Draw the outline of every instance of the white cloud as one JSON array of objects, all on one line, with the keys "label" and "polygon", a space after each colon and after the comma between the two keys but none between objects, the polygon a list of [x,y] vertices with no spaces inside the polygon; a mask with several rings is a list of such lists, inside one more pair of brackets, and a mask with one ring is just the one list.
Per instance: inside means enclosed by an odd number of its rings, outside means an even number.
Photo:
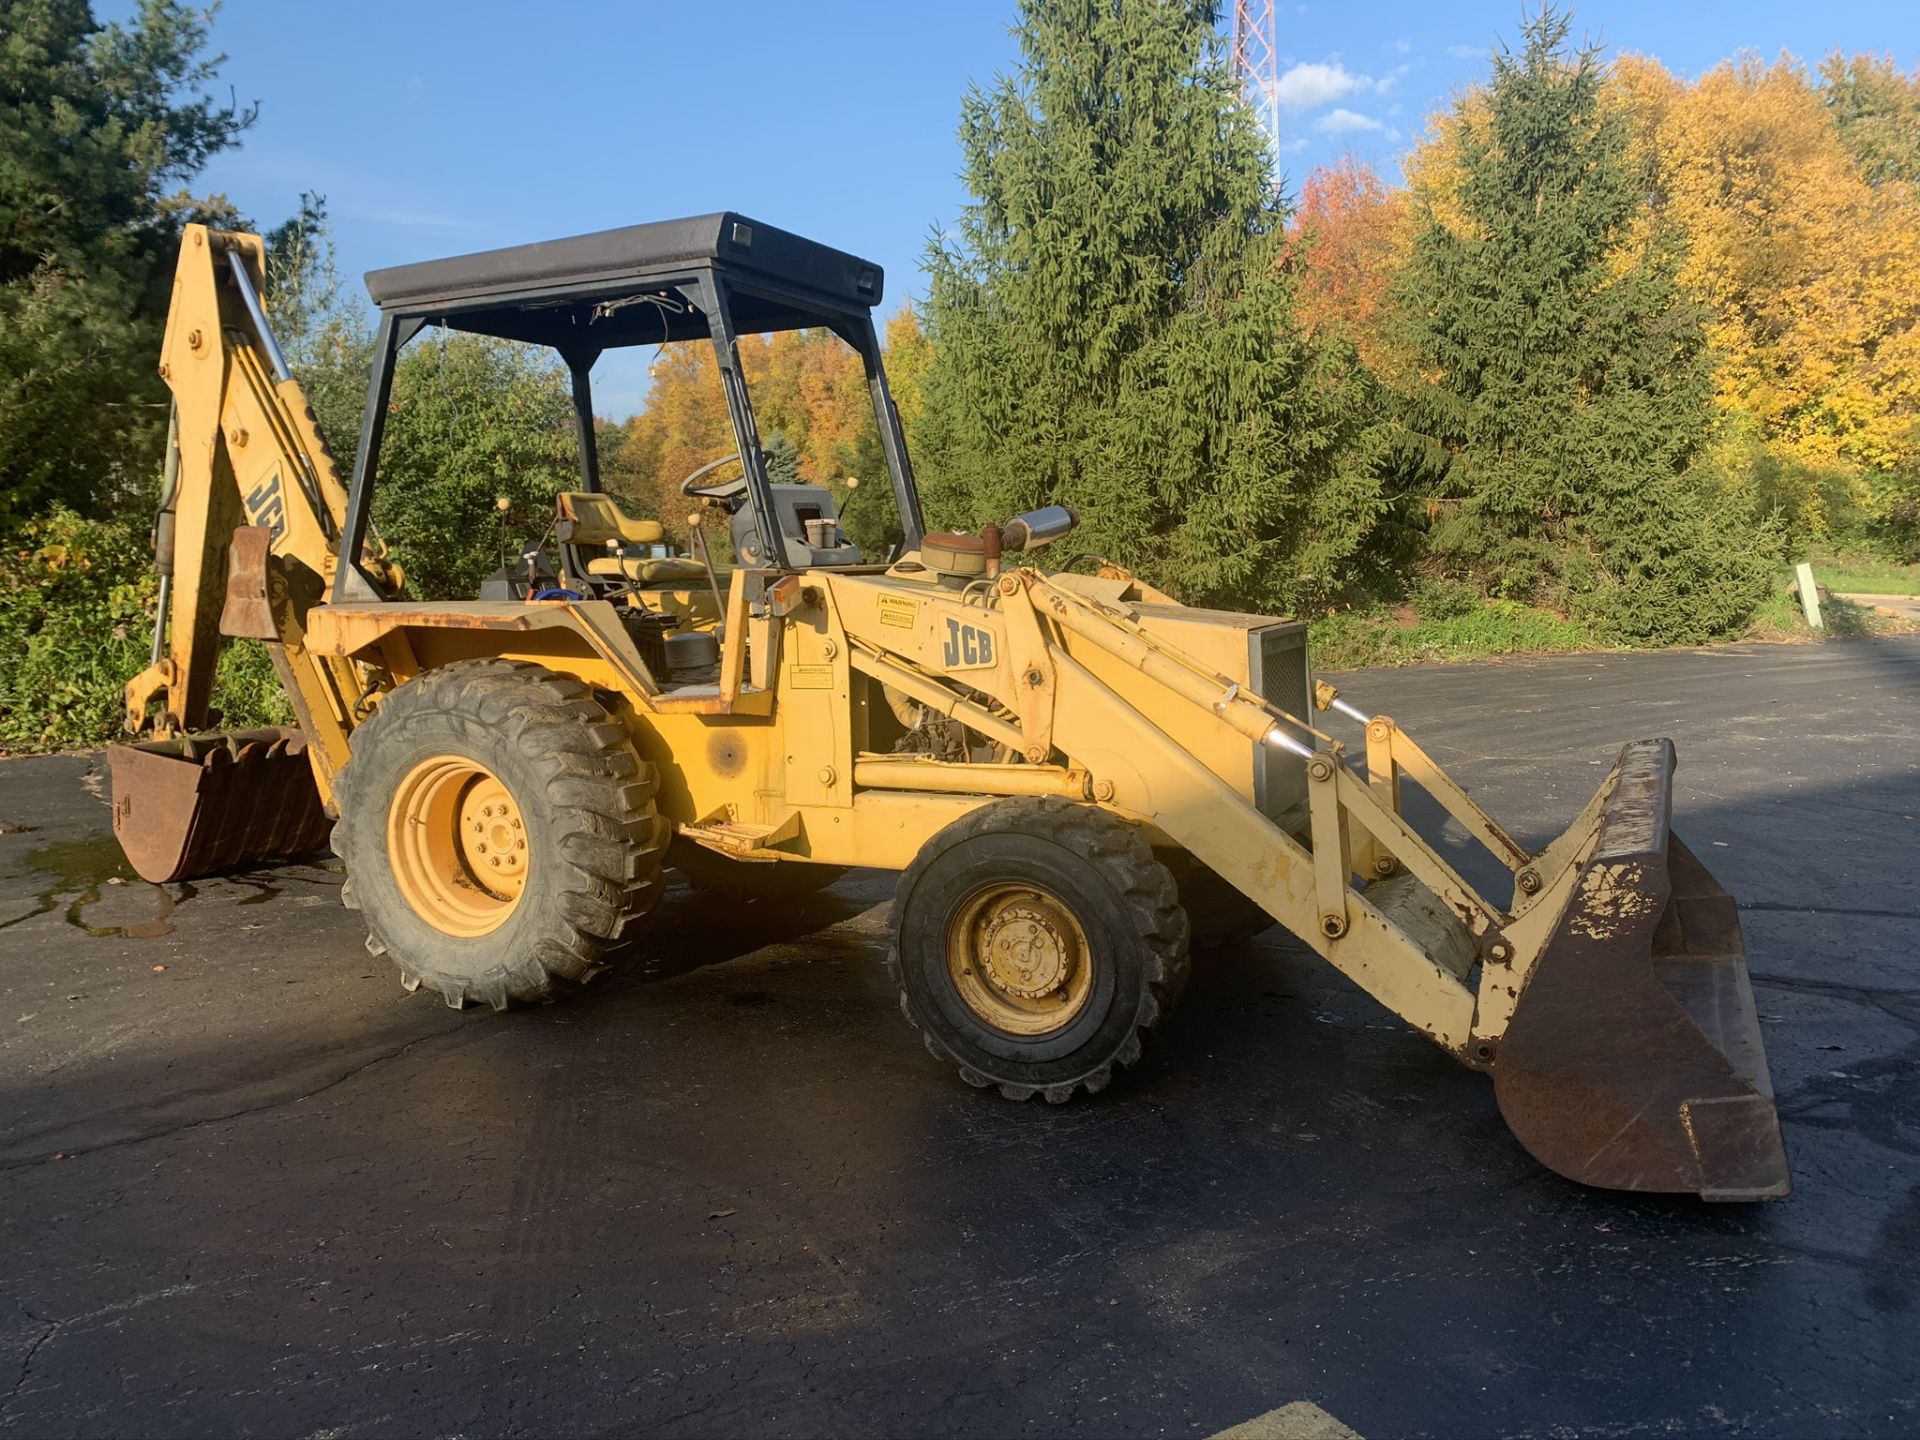
[{"label": "white cloud", "polygon": [[1358,132],[1385,132],[1388,128],[1381,121],[1341,106],[1313,121],[1312,128],[1321,134],[1338,134]]},{"label": "white cloud", "polygon": [[1306,150],[1310,142],[1304,138],[1283,139],[1279,145],[1279,152],[1284,155],[1298,154]]},{"label": "white cloud", "polygon": [[1416,67],[1411,63],[1403,63],[1374,81],[1371,87],[1374,93],[1384,95],[1390,92]]},{"label": "white cloud", "polygon": [[1483,59],[1489,54],[1490,47],[1485,45],[1451,44],[1445,47],[1445,54],[1456,59]]},{"label": "white cloud", "polygon": [[1282,109],[1294,112],[1314,110],[1350,96],[1370,94],[1386,95],[1394,90],[1416,67],[1417,62],[1404,62],[1377,76],[1351,71],[1336,57],[1324,62],[1302,62],[1291,65],[1276,81],[1275,97]]},{"label": "white cloud", "polygon": [[1409,54],[1413,48],[1412,42],[1405,38],[1399,38],[1392,42],[1392,48],[1399,54]]},{"label": "white cloud", "polygon": [[1370,77],[1349,72],[1337,61],[1330,63],[1296,63],[1278,78],[1275,94],[1281,107],[1294,112],[1314,109],[1352,94],[1370,89],[1373,83]]}]

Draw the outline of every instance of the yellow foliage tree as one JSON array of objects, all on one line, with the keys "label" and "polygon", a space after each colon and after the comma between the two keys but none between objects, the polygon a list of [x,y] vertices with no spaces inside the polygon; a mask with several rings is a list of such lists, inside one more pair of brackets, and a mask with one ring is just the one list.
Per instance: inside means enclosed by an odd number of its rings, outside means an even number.
[{"label": "yellow foliage tree", "polygon": [[1804,68],[1788,57],[1768,66],[1752,58],[1722,64],[1687,86],[1650,59],[1626,56],[1614,68],[1615,96],[1632,111],[1655,181],[1654,209],[1686,236],[1683,283],[1709,309],[1709,335],[1720,355],[1717,382],[1720,407],[1736,425],[1806,465],[1888,472],[1920,458],[1920,205],[1906,182],[1868,183]]},{"label": "yellow foliage tree", "polygon": [[920,324],[918,313],[908,301],[888,321],[885,331],[888,379],[895,406],[911,452],[925,408],[925,374],[932,357],[932,341]]}]

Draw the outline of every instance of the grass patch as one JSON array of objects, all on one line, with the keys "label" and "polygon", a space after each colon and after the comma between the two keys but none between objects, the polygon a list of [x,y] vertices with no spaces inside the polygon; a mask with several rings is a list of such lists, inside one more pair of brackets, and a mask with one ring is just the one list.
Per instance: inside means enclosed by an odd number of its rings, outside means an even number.
[{"label": "grass patch", "polygon": [[1871,557],[1833,555],[1814,558],[1810,561],[1816,581],[1837,594],[1851,593],[1920,596],[1920,565],[1901,565]]},{"label": "grass patch", "polygon": [[[1313,666],[1330,670],[1402,666],[1528,654],[1621,649],[1603,642],[1582,623],[1551,611],[1508,600],[1481,600],[1462,606],[1456,597],[1417,595],[1411,604],[1333,614],[1310,622],[1309,638]],[[1788,592],[1795,575],[1784,570],[1739,639],[1772,642],[1815,642],[1823,639],[1920,633],[1920,622],[1854,603],[1835,594],[1821,604],[1825,632],[1814,632],[1806,623],[1797,598]],[[1880,588],[1861,593],[1904,594],[1892,582],[1920,586],[1920,568],[1866,562],[1846,572],[1816,561],[1816,580],[1834,590],[1842,589],[1829,574],[1842,573],[1852,585],[1862,576],[1873,576]],[[1904,572],[1914,575],[1913,580],[1898,580]]]},{"label": "grass patch", "polygon": [[1310,644],[1314,667],[1332,669],[1400,666],[1530,653],[1581,651],[1602,648],[1592,633],[1580,622],[1510,600],[1488,600],[1460,612],[1434,618],[1422,617],[1409,609],[1338,613],[1310,623]]},{"label": "grass patch", "polygon": [[[1807,624],[1798,598],[1788,592],[1795,579],[1792,571],[1781,571],[1772,592],[1752,619],[1743,638],[1771,642],[1806,642],[1826,637],[1843,638],[1905,634],[1920,631],[1920,621],[1851,602],[1835,592],[1820,603],[1825,632],[1815,632]],[[1833,590],[1841,589],[1828,578],[1829,571],[1815,561],[1816,582]],[[1901,594],[1890,588],[1862,593]],[[1894,570],[1913,567],[1883,567]]]}]

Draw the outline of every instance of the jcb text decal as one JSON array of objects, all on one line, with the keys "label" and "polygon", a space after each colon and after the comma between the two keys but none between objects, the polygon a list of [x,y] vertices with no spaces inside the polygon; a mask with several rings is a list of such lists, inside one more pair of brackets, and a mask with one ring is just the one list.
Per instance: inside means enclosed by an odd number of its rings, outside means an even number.
[{"label": "jcb text decal", "polygon": [[285,517],[280,476],[277,468],[269,477],[246,494],[245,503],[250,524],[268,528],[272,539],[277,541],[285,530]]},{"label": "jcb text decal", "polygon": [[994,665],[995,659],[993,636],[991,630],[947,619],[947,635],[943,648],[943,665],[948,670],[980,668]]}]

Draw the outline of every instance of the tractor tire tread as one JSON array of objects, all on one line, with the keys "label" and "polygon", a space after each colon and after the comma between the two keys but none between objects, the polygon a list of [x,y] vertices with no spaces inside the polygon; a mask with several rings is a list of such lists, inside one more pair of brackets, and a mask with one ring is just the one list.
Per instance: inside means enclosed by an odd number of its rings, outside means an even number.
[{"label": "tractor tire tread", "polygon": [[1051,1104],[1064,1104],[1079,1094],[1095,1095],[1109,1087],[1115,1070],[1136,1064],[1184,989],[1189,973],[1189,923],[1173,876],[1136,829],[1103,810],[1055,796],[1011,799],[984,806],[952,825],[918,854],[901,877],[900,892],[909,892],[925,865],[950,845],[992,830],[1017,828],[1093,861],[1118,890],[1147,942],[1148,992],[1133,1030],[1111,1059],[1069,1082],[1044,1086],[994,1081],[965,1062],[916,1019],[904,978],[897,927],[885,961],[890,980],[898,987],[901,1012],[920,1033],[933,1057],[956,1067],[963,1081],[976,1088],[996,1088],[1005,1099],[1022,1103],[1040,1094]]},{"label": "tractor tire tread", "polygon": [[[654,905],[663,889],[660,874],[670,827],[653,805],[658,784],[650,766],[639,758],[625,729],[611,720],[585,683],[529,662],[484,658],[456,662],[424,673],[393,691],[360,732],[373,742],[412,713],[436,711],[462,730],[540,756],[547,773],[541,787],[548,804],[567,813],[569,828],[554,851],[567,872],[552,900],[565,933],[547,936],[515,963],[476,978],[434,973],[426,966],[402,964],[402,983],[410,990],[431,986],[454,1008],[484,1002],[496,1010],[549,1000],[587,983],[606,968],[604,958]],[[334,827],[334,853],[348,858],[357,816],[385,816],[380,797],[358,797],[355,768],[351,758],[338,777],[341,817]],[[369,942],[387,953],[387,942],[370,933]]]}]

